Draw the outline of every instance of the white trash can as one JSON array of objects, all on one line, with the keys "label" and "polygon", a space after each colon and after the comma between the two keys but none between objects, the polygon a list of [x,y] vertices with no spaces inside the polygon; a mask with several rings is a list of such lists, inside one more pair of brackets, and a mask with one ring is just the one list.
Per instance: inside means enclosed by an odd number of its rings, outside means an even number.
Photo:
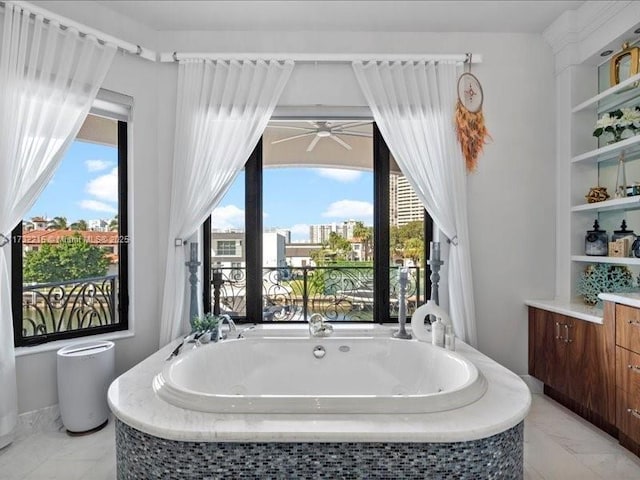
[{"label": "white trash can", "polygon": [[107,390],[114,378],[115,368],[115,352],[114,343],[110,341],[95,341],[75,344],[62,348],[57,353],[57,375],[59,406],[63,425],[71,433],[82,433],[103,427],[107,423],[109,412],[107,400]]}]

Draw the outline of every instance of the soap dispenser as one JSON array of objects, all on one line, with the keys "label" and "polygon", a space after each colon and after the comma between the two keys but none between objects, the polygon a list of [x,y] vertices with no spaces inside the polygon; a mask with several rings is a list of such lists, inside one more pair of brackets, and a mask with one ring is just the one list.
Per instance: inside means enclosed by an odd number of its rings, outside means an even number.
[{"label": "soap dispenser", "polygon": [[444,348],[445,332],[445,327],[442,321],[441,317],[437,317],[435,322],[432,325],[432,344],[436,346]]}]

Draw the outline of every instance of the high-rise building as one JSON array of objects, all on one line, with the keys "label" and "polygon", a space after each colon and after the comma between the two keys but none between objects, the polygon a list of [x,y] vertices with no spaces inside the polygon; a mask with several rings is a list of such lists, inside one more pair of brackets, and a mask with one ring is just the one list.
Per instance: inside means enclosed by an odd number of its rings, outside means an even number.
[{"label": "high-rise building", "polygon": [[389,190],[390,188],[390,224],[394,226],[402,226],[414,221],[422,221],[424,217],[424,208],[405,176],[392,174],[390,177]]},{"label": "high-rise building", "polygon": [[309,232],[310,242],[320,244],[328,241],[331,233],[334,232],[348,240],[352,239],[354,235],[353,233],[357,222],[356,220],[350,220],[340,223],[323,224],[309,225]]}]

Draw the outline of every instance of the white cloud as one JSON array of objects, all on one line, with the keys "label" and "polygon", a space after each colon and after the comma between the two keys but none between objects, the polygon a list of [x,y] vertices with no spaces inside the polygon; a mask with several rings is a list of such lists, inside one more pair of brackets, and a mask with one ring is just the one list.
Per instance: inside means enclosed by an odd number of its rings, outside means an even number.
[{"label": "white cloud", "polygon": [[102,200],[117,202],[118,198],[118,170],[117,167],[112,169],[110,173],[97,177],[89,182],[86,187],[86,192]]},{"label": "white cloud", "polygon": [[291,227],[287,228],[291,233],[291,238],[293,242],[308,242],[310,238],[309,234],[310,232],[309,228],[309,224],[296,224]]},{"label": "white cloud", "polygon": [[340,182],[346,183],[353,182],[359,179],[362,173],[362,172],[356,170],[352,170],[339,168],[319,168],[315,170],[317,174],[323,177]]},{"label": "white cloud", "polygon": [[322,213],[323,217],[342,219],[354,219],[366,221],[371,219],[373,215],[373,204],[369,202],[350,200],[340,200],[330,204],[326,211]]},{"label": "white cloud", "polygon": [[227,205],[227,206],[215,208],[211,215],[212,225],[212,229],[224,230],[232,228],[244,228],[245,216],[245,211],[242,209],[234,205]]},{"label": "white cloud", "polygon": [[89,172],[93,172],[102,171],[107,169],[113,165],[113,161],[99,160],[88,160],[84,162],[86,167]]},{"label": "white cloud", "polygon": [[81,208],[94,211],[100,212],[117,213],[117,209],[113,206],[106,203],[94,200],[82,200],[79,204]]}]

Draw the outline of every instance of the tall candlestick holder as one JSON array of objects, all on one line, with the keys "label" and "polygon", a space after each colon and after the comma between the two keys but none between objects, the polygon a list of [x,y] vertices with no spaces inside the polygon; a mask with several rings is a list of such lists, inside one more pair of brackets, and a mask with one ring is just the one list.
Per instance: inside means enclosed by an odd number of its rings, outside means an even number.
[{"label": "tall candlestick holder", "polygon": [[193,241],[190,245],[190,260],[184,263],[189,268],[190,297],[190,303],[189,320],[191,320],[198,315],[198,294],[197,290],[198,276],[197,278],[198,267],[202,264],[198,260],[198,243]]},{"label": "tall candlestick holder", "polygon": [[437,305],[439,305],[439,286],[440,276],[439,272],[441,267],[444,263],[440,258],[440,242],[432,242],[430,244],[430,255],[427,263],[430,267],[431,271],[430,279],[431,283],[431,294],[430,299]]}]

